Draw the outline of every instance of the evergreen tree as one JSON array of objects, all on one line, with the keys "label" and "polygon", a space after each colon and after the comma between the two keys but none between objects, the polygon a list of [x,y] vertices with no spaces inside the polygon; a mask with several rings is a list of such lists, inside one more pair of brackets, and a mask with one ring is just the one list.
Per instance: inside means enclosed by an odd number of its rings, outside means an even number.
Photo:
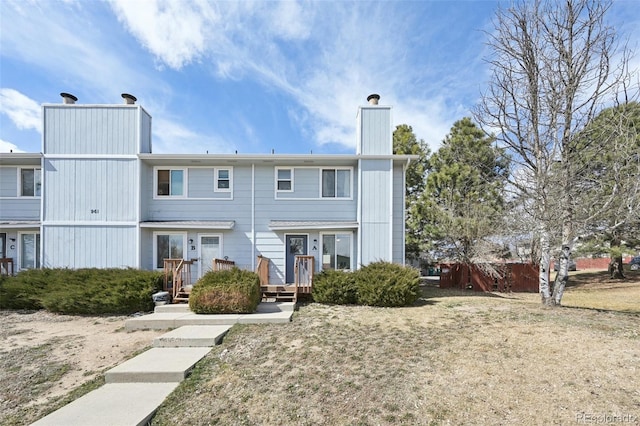
[{"label": "evergreen tree", "polygon": [[469,118],[464,118],[454,124],[439,150],[431,156],[426,187],[421,200],[421,213],[424,217],[426,224],[425,228],[434,244],[439,256],[467,263],[478,262],[490,260],[502,252],[503,246],[490,238],[496,235],[502,216],[504,204],[503,196],[509,163],[502,150],[494,146],[494,139],[488,136]]}]

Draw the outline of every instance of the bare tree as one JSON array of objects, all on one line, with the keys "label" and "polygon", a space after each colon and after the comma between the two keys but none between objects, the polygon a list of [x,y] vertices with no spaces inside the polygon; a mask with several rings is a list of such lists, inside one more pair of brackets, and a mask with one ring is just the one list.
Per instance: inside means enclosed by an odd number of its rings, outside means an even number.
[{"label": "bare tree", "polygon": [[[630,89],[631,76],[628,70],[629,52],[625,45],[619,45],[615,30],[604,21],[612,1],[582,0],[538,0],[532,1],[520,0],[507,9],[498,9],[494,21],[494,30],[488,34],[488,45],[492,53],[488,61],[493,71],[489,86],[475,112],[476,120],[497,135],[499,142],[511,153],[512,163],[511,186],[531,220],[529,232],[534,235],[540,267],[539,286],[542,301],[544,305],[560,304],[568,277],[568,262],[576,234],[576,168],[572,166],[580,155],[576,135],[587,126],[603,108],[629,99],[621,99]],[[559,271],[552,290],[549,280],[551,244],[558,236],[561,242]]]}]

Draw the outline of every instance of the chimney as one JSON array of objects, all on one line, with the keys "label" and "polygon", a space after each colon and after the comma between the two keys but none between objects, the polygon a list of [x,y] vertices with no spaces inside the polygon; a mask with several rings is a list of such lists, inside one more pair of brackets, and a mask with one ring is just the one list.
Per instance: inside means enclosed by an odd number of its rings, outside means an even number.
[{"label": "chimney", "polygon": [[121,94],[121,95],[127,105],[134,105],[137,100],[137,98],[133,95],[126,93]]},{"label": "chimney", "polygon": [[69,104],[67,105],[75,104],[75,103],[78,99],[77,97],[73,95],[68,93],[62,92],[60,94],[63,99],[63,104]]},{"label": "chimney", "polygon": [[367,101],[368,101],[370,105],[378,105],[378,102],[380,98],[380,95],[376,94],[372,94],[367,97]]}]

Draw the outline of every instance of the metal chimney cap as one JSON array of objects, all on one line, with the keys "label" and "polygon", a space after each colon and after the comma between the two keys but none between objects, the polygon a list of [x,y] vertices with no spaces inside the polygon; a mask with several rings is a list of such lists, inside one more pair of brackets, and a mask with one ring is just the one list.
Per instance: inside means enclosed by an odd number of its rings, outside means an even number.
[{"label": "metal chimney cap", "polygon": [[74,104],[78,99],[77,97],[73,95],[68,93],[63,92],[59,94],[63,99],[63,103],[66,104]]},{"label": "metal chimney cap", "polygon": [[124,100],[125,100],[125,104],[135,104],[135,103],[137,100],[138,99],[134,96],[130,94],[126,93],[122,93],[121,95]]},{"label": "metal chimney cap", "polygon": [[380,98],[380,95],[376,94],[372,94],[367,97],[367,101],[372,105],[378,105],[378,102]]}]

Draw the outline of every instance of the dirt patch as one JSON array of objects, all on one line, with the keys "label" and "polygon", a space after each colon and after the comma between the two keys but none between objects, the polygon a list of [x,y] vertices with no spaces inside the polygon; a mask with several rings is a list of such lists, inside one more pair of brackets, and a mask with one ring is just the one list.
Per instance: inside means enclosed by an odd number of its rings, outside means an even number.
[{"label": "dirt patch", "polygon": [[102,316],[96,317],[56,315],[44,311],[30,312],[0,311],[0,397],[0,424],[28,424],[37,419],[48,406],[78,387],[101,376],[103,371],[118,364],[135,352],[151,345],[154,337],[162,333],[157,331],[124,332],[124,321],[128,318],[121,316]]}]

